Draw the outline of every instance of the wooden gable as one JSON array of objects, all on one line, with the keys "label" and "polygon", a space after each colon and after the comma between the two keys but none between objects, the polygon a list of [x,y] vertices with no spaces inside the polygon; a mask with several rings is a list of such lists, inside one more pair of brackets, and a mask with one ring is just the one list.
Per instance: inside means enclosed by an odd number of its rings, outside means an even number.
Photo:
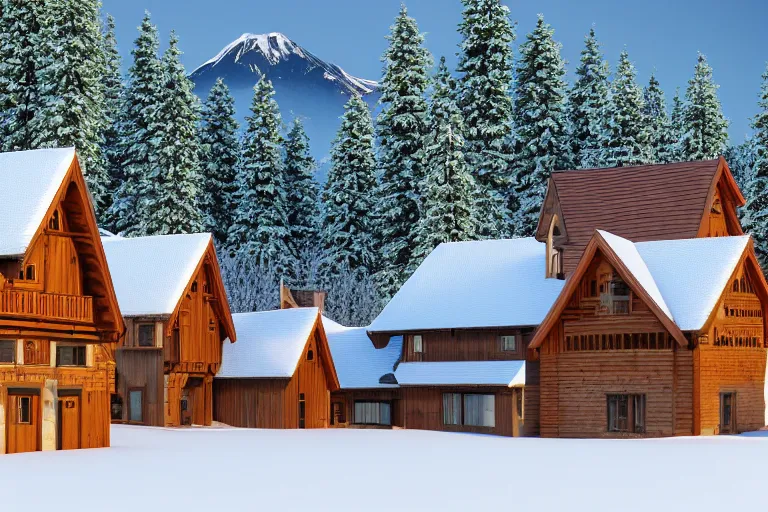
[{"label": "wooden gable", "polygon": [[[651,297],[599,233],[595,233],[588,245],[572,276],[568,280],[561,293],[535,333],[529,347],[533,349],[540,348],[556,326],[564,318],[578,326],[573,335],[595,336],[614,331],[618,334],[651,333],[666,332],[681,346],[687,346],[688,342],[682,332]],[[626,301],[608,304],[601,304],[601,286],[604,293],[617,276],[628,290]],[[625,340],[621,337],[621,342],[611,339],[606,339],[611,348],[625,348]],[[635,340],[629,339],[631,348]],[[600,347],[605,343],[600,339]]]},{"label": "wooden gable", "polygon": [[[302,373],[307,372],[307,363],[318,362],[322,368],[322,371],[326,381],[327,388],[331,391],[337,391],[340,387],[339,381],[336,371],[327,337],[322,322],[322,318],[319,313],[315,324],[302,352],[294,378],[298,373],[300,380]],[[308,355],[312,352],[311,359]]]},{"label": "wooden gable", "polygon": [[[3,292],[6,305],[12,303],[21,316],[40,316],[55,321],[95,326],[100,341],[116,342],[125,329],[98,231],[96,217],[78,161],[75,157],[40,225],[33,236],[25,253],[20,260],[5,260],[1,270],[6,278]],[[26,293],[24,300],[12,296]]]}]

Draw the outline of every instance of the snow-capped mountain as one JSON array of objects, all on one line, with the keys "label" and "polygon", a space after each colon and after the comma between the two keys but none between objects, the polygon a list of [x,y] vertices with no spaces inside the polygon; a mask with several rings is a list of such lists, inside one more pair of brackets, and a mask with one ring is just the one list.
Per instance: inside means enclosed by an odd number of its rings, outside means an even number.
[{"label": "snow-capped mountain", "polygon": [[288,123],[296,116],[301,117],[309,136],[313,155],[321,161],[329,152],[331,142],[337,131],[344,104],[351,94],[363,95],[372,106],[377,98],[377,82],[352,76],[336,65],[322,60],[281,33],[273,32],[268,34],[244,34],[223,48],[217,55],[194,70],[190,76],[195,85],[195,93],[204,99],[217,78],[223,78],[236,100],[238,118],[242,121],[249,111],[254,86],[263,74],[273,82],[284,122]]}]

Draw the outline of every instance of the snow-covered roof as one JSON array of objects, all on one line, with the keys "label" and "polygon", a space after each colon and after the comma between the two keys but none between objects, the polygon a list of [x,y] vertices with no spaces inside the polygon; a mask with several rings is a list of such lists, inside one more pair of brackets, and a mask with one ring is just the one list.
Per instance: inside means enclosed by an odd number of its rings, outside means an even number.
[{"label": "snow-covered roof", "polygon": [[211,241],[211,234],[201,233],[126,238],[115,236],[103,236],[102,241],[119,305],[123,316],[162,315],[171,315],[175,309]]},{"label": "snow-covered roof", "polygon": [[5,192],[0,203],[0,256],[19,256],[25,253],[34,235],[41,224],[75,157],[75,148],[65,148],[45,149],[0,153],[0,189]]},{"label": "snow-covered roof", "polygon": [[444,243],[433,250],[395,295],[369,327],[369,332],[381,332],[434,329],[516,326],[534,326],[540,323],[556,299],[564,284],[562,280],[545,278],[545,245],[532,238]]},{"label": "snow-covered roof", "polygon": [[319,315],[319,310],[315,307],[308,307],[248,313],[233,314],[233,318],[238,338],[238,343],[224,343],[221,368],[215,378],[289,378],[293,376],[299,360]]},{"label": "snow-covered roof", "polygon": [[481,385],[515,387],[525,386],[525,361],[521,360],[509,361],[468,361],[434,362],[412,362],[399,364],[395,373],[395,377],[398,383],[403,386],[415,386],[430,385],[434,386],[465,385]]},{"label": "snow-covered roof", "polygon": [[393,384],[381,384],[379,380],[381,376],[393,372],[394,366],[401,355],[403,336],[392,336],[385,348],[376,349],[367,335],[367,327],[345,327],[323,316],[322,320],[339,380],[342,389],[363,389],[397,387]]},{"label": "snow-covered roof", "polygon": [[665,311],[682,331],[697,330],[702,328],[711,314],[737,266],[750,240],[748,235],[738,236],[655,241],[634,243],[600,230],[601,235],[661,309]]}]

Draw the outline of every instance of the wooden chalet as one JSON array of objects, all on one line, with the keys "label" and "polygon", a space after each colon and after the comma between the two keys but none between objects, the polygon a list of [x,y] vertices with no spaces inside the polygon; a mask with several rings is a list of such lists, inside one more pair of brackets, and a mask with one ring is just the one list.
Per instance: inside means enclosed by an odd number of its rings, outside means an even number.
[{"label": "wooden chalet", "polygon": [[95,215],[74,148],[0,153],[0,188],[7,192],[0,204],[0,454],[44,450],[105,447],[110,445],[109,401],[114,370],[114,347],[125,330],[98,231]]},{"label": "wooden chalet", "polygon": [[211,235],[205,233],[127,238],[112,236],[103,237],[103,242],[127,329],[125,340],[117,352],[116,390],[112,397],[112,421],[157,426],[211,425],[213,415],[213,379],[221,365],[223,340],[235,341],[236,335]]},{"label": "wooden chalet", "polygon": [[535,237],[539,241],[547,244],[546,273],[548,277],[565,278],[574,271],[583,251],[596,229],[601,229],[636,242],[743,234],[737,215],[737,208],[744,205],[745,201],[724,159],[719,159],[656,165],[561,171],[553,172],[550,178]]},{"label": "wooden chalet", "polygon": [[[441,244],[429,255],[367,329],[376,349],[383,349],[397,336],[402,336],[401,353],[391,374],[383,378],[383,382],[395,383],[399,386],[394,409],[395,425],[407,428],[488,433],[510,436],[538,434],[538,365],[528,348],[534,329],[541,321],[562,288],[563,281],[544,278],[545,245],[531,238],[450,243]],[[352,422],[361,423],[356,416]]]},{"label": "wooden chalet", "polygon": [[232,426],[263,428],[326,428],[330,422],[330,394],[339,388],[339,382],[321,318],[320,310],[316,307],[301,307],[297,308],[232,315],[239,337],[238,343],[225,346],[222,367],[214,381],[214,419]]},{"label": "wooden chalet", "polygon": [[535,334],[530,347],[540,354],[541,435],[545,437],[638,437],[735,433],[760,429],[765,425],[765,402],[764,395],[766,364],[765,325],[768,308],[768,288],[748,236],[667,240],[635,243],[602,230],[594,233],[567,283]]}]

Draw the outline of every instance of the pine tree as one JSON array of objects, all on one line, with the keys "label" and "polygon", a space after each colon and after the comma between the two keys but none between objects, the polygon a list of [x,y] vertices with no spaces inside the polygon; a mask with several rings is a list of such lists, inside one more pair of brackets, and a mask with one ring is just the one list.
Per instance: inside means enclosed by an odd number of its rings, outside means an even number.
[{"label": "pine tree", "polygon": [[114,201],[107,214],[109,224],[115,231],[128,235],[142,234],[141,218],[142,210],[138,200],[140,195],[139,182],[160,166],[158,162],[161,142],[163,134],[159,119],[159,110],[163,101],[164,77],[163,67],[158,57],[159,44],[157,31],[147,11],[144,17],[132,53],[134,61],[130,69],[117,127],[119,134],[119,160],[122,164],[123,179],[115,191]]},{"label": "pine tree", "polygon": [[568,103],[568,110],[573,142],[574,164],[578,167],[594,167],[599,165],[600,153],[604,142],[603,131],[607,123],[610,84],[608,78],[610,72],[608,64],[604,59],[593,28],[585,39],[585,47],[581,53],[580,65],[576,69],[576,81],[570,92]]},{"label": "pine tree", "polygon": [[519,208],[514,215],[515,234],[519,236],[532,236],[536,226],[548,179],[553,170],[570,168],[572,161],[570,151],[565,106],[566,94],[565,69],[560,54],[561,45],[553,40],[554,31],[540,14],[535,29],[526,36],[526,40],[520,47],[520,56],[516,68],[514,118],[518,147],[515,160],[516,173],[513,193]]},{"label": "pine tree", "polygon": [[75,146],[97,213],[103,209],[105,196],[109,193],[107,172],[100,145],[101,128],[105,125],[103,79],[105,74],[99,16],[100,1],[96,0],[61,0],[57,2],[49,2],[39,18],[40,25],[39,38],[41,43],[36,51],[36,69],[38,88],[38,107],[28,125],[32,138],[31,143],[33,148]]},{"label": "pine tree", "polygon": [[376,267],[374,248],[374,221],[372,215],[375,206],[376,168],[372,120],[367,104],[355,94],[346,104],[339,131],[331,147],[331,166],[322,195],[322,243],[325,257],[321,273],[326,283],[343,269],[368,273]]},{"label": "pine tree", "polygon": [[415,245],[408,271],[409,275],[416,270],[426,256],[440,243],[475,239],[478,222],[476,207],[476,182],[466,166],[463,150],[463,123],[461,112],[455,102],[456,84],[447,67],[443,56],[440,61],[434,84],[428,118],[430,128],[425,153],[427,174],[421,188],[424,205],[424,211],[416,230]]},{"label": "pine tree", "polygon": [[511,44],[515,38],[514,26],[511,22],[509,9],[498,0],[461,0],[464,8],[459,29],[461,36],[458,70],[461,74],[459,103],[463,115],[465,127],[465,157],[481,191],[478,214],[483,221],[478,233],[483,238],[504,236],[510,232],[509,215],[507,211],[506,198],[511,181],[512,149],[511,145],[512,101],[509,91],[512,81],[513,57]]},{"label": "pine tree", "polygon": [[680,96],[680,91],[678,87],[673,98],[670,119],[671,158],[672,163],[683,159],[682,154],[682,143],[684,124],[684,104]]},{"label": "pine tree", "polygon": [[754,130],[754,163],[752,175],[746,195],[747,199],[744,218],[745,229],[754,239],[756,253],[765,273],[768,269],[768,67],[763,75],[758,105],[759,111],[753,120],[752,126]]},{"label": "pine tree", "polygon": [[673,161],[675,152],[675,141],[672,134],[672,130],[666,107],[666,101],[657,78],[652,74],[648,84],[643,91],[644,105],[643,113],[645,117],[649,136],[648,142],[650,157],[653,162],[660,163],[667,163]]},{"label": "pine tree", "polygon": [[282,139],[280,135],[281,119],[278,106],[273,97],[275,93],[271,82],[264,77],[255,85],[250,117],[246,117],[247,126],[243,141],[243,153],[240,161],[238,203],[234,222],[229,231],[230,252],[249,256],[259,263],[271,265],[282,277],[292,265],[289,246],[290,232],[288,225],[286,183],[281,151]]},{"label": "pine tree", "polygon": [[635,78],[635,70],[626,50],[621,53],[611,90],[611,115],[607,129],[607,149],[603,160],[606,165],[633,165],[649,162],[648,147],[648,133],[643,116],[644,102],[641,88],[637,84]]},{"label": "pine tree", "polygon": [[715,158],[722,154],[725,149],[728,137],[727,131],[728,123],[723,114],[721,105],[717,96],[717,90],[719,86],[714,83],[712,75],[712,70],[703,54],[699,54],[693,77],[689,80],[689,84],[686,92],[686,104],[684,109],[683,118],[682,156],[684,160],[695,160]]},{"label": "pine tree", "polygon": [[207,230],[211,231],[220,247],[226,246],[228,229],[234,223],[238,189],[237,170],[241,149],[238,137],[238,124],[235,118],[235,101],[223,80],[219,78],[212,87],[202,110],[201,142],[202,152],[202,182],[201,206]]},{"label": "pine tree", "polygon": [[288,216],[288,221],[291,233],[290,242],[293,258],[302,265],[309,263],[301,261],[309,248],[317,245],[319,240],[320,221],[319,210],[319,185],[313,176],[317,164],[310,153],[309,139],[300,120],[297,116],[293,122],[285,141],[285,152],[284,165],[287,184]]},{"label": "pine tree", "polygon": [[0,16],[0,142],[3,151],[12,151],[32,148],[32,134],[29,129],[29,125],[38,107],[37,101],[38,95],[37,76],[40,17],[46,5],[43,1],[18,0],[3,0]]},{"label": "pine tree", "polygon": [[416,21],[408,15],[404,4],[390,29],[389,45],[382,58],[384,65],[384,75],[380,83],[380,102],[383,107],[376,124],[379,145],[378,162],[380,182],[377,216],[378,231],[377,236],[382,252],[382,266],[376,277],[380,287],[385,296],[393,295],[405,279],[405,269],[410,259],[413,246],[414,228],[419,218],[419,201],[417,188],[423,177],[422,160],[426,127],[425,118],[427,107],[424,95],[429,83],[428,71],[432,63],[430,54],[423,46],[423,36],[419,33]]},{"label": "pine tree", "polygon": [[195,233],[203,230],[202,217],[198,202],[200,182],[199,143],[197,128],[199,121],[199,107],[197,98],[193,93],[193,84],[188,78],[181,62],[177,36],[172,31],[169,45],[162,58],[164,82],[161,94],[162,101],[157,112],[157,120],[160,127],[160,144],[156,166],[139,180],[142,211],[141,231],[147,235]]},{"label": "pine tree", "polygon": [[112,16],[108,14],[102,42],[102,50],[104,58],[104,67],[105,71],[103,79],[104,91],[104,122],[100,134],[101,149],[106,169],[106,187],[107,192],[102,198],[102,205],[99,216],[101,222],[106,222],[108,217],[106,213],[112,205],[112,195],[123,179],[122,164],[120,160],[118,123],[123,91],[123,84],[121,70],[121,59],[117,49],[117,43],[115,33],[115,22]]}]

